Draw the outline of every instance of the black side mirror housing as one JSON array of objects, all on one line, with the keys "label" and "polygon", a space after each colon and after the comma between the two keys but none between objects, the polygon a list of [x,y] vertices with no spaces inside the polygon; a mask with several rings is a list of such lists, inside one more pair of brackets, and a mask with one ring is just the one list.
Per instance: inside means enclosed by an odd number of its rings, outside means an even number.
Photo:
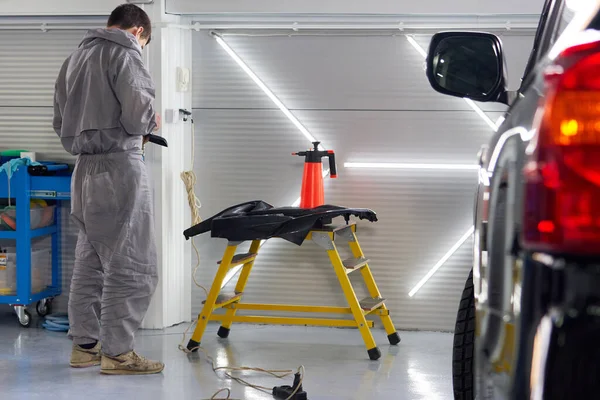
[{"label": "black side mirror housing", "polygon": [[508,105],[508,95],[505,75],[506,71],[501,40],[493,34],[478,32],[442,32],[434,35],[430,43],[427,60],[427,77],[433,89],[443,94],[457,97],[466,98],[481,102],[500,102]]}]

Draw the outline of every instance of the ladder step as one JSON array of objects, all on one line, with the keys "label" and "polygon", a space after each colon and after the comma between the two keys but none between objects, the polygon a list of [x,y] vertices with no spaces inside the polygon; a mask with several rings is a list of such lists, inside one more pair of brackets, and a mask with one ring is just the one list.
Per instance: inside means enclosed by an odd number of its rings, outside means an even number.
[{"label": "ladder step", "polygon": [[[255,259],[257,255],[256,253],[244,253],[242,254],[238,254],[234,256],[231,263],[231,267],[232,267],[245,264]],[[216,263],[220,265],[223,261],[221,260]]]},{"label": "ladder step", "polygon": [[383,305],[385,301],[385,299],[380,297],[376,298],[369,297],[364,299],[359,302],[361,308],[365,313],[369,313],[377,309]]},{"label": "ladder step", "polygon": [[350,223],[343,225],[327,225],[320,228],[315,228],[311,230],[316,231],[317,231],[324,232],[322,231],[329,232],[338,232],[342,231],[346,229],[352,229],[356,224],[356,222],[350,222]]},{"label": "ladder step", "polygon": [[370,262],[370,260],[366,258],[351,258],[346,260],[345,261],[344,259],[343,264],[346,269],[346,271],[348,274],[352,272],[360,269],[366,265]]},{"label": "ladder step", "polygon": [[[218,295],[215,305],[215,308],[221,308],[226,306],[241,299],[243,293],[240,293],[231,292],[227,293],[222,293]],[[205,299],[202,303],[203,304],[207,303]]]}]

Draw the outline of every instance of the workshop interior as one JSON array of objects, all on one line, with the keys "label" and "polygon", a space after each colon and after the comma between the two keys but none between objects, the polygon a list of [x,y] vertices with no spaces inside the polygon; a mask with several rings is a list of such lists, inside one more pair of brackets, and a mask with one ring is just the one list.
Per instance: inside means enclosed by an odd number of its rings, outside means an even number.
[{"label": "workshop interior", "polygon": [[[0,3],[0,385],[2,400],[43,398],[74,399],[141,398],[148,399],[413,400],[600,399],[598,378],[600,319],[600,167],[598,155],[600,131],[600,0],[411,1],[305,0],[5,0]],[[95,218],[134,233],[138,216],[127,221],[118,202],[135,187],[97,186],[100,178],[123,150],[76,154],[65,149],[65,107],[104,115],[108,103],[94,88],[94,79],[109,82],[122,121],[154,108],[149,130],[139,134],[135,161],[149,182],[148,203],[133,202],[132,215],[151,215],[153,272],[140,261],[145,247],[128,233],[111,240],[132,245],[105,257],[109,234],[92,239],[103,223],[83,224],[74,213],[78,206]],[[82,96],[73,94],[82,80],[68,78],[63,89],[59,75],[77,73],[65,60],[105,39],[82,43],[86,34],[114,29],[131,41],[128,57],[138,59],[152,81],[116,79],[107,49],[93,73]],[[135,339],[134,363],[160,359],[161,370],[109,370],[105,360],[123,360],[102,344],[115,320],[132,327],[131,314],[141,313],[140,328],[129,331],[126,341]],[[70,295],[76,286],[111,280],[107,265],[126,281],[141,288],[123,297],[118,313],[104,302],[117,291],[99,289],[95,305],[89,307]],[[109,15],[124,4],[137,6],[151,19],[151,37],[134,25],[121,29],[107,26]],[[99,333],[87,333],[90,341],[74,341],[73,310],[98,322]],[[80,115],[79,132],[97,144],[96,129],[131,135],[128,124],[97,126]],[[93,248],[101,268],[96,276],[77,273],[83,252]],[[142,284],[151,274],[157,283],[145,314],[129,305],[146,295]],[[94,163],[97,175],[77,175]],[[143,90],[153,100],[134,104]],[[131,171],[114,169],[112,173],[126,177]],[[85,361],[74,365],[76,350]],[[69,100],[58,102],[61,90]]]}]

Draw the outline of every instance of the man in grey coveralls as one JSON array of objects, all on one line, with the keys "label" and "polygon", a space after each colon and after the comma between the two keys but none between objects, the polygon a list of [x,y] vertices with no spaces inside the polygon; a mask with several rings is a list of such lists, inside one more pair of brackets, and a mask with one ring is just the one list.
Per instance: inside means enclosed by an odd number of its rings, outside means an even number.
[{"label": "man in grey coveralls", "polygon": [[155,94],[153,81],[143,62],[142,51],[151,39],[151,23],[147,14],[136,5],[126,4],[114,9],[106,28],[88,32],[78,48],[66,61],[60,71],[55,87],[54,128],[66,150],[77,157],[71,188],[71,214],[80,229],[76,249],[76,256],[69,301],[70,336],[74,342],[70,366],[79,368],[101,365],[101,372],[107,374],[147,374],[160,373],[164,367],[162,363],[146,359],[134,352],[134,335],[145,315],[158,281],[153,208],[153,193],[142,151],[147,135],[158,129],[159,122],[153,106]]}]

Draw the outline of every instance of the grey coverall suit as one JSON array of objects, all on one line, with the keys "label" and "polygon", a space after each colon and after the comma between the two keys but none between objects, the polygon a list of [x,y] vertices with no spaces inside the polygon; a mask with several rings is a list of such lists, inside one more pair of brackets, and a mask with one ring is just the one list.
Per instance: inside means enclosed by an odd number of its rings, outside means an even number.
[{"label": "grey coverall suit", "polygon": [[143,62],[142,50],[135,37],[126,31],[115,29],[100,29],[88,32],[78,49],[64,63],[55,85],[54,128],[66,150],[77,157],[71,188],[71,216],[80,229],[77,242],[75,262],[68,306],[70,325],[69,337],[77,344],[88,344],[100,340],[104,354],[116,357],[133,349],[134,335],[146,313],[158,281],[153,206],[153,195],[147,168],[142,156],[142,137],[153,132],[156,126],[154,104],[155,91],[151,77]]}]

